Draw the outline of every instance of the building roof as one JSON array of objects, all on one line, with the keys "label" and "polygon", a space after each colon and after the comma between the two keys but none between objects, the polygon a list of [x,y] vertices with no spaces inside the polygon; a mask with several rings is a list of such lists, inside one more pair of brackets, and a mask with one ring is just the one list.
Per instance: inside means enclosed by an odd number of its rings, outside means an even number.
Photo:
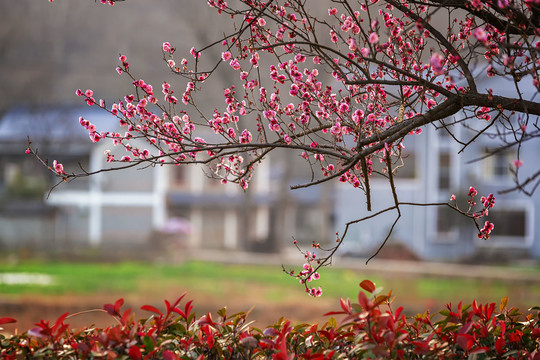
[{"label": "building roof", "polygon": [[32,141],[46,140],[53,141],[66,141],[68,140],[79,141],[88,139],[88,131],[79,124],[80,115],[95,125],[99,131],[110,131],[116,129],[118,123],[116,118],[97,108],[83,107],[56,107],[44,108],[18,107],[7,112],[0,120],[0,142],[15,142],[26,141],[29,136]]}]

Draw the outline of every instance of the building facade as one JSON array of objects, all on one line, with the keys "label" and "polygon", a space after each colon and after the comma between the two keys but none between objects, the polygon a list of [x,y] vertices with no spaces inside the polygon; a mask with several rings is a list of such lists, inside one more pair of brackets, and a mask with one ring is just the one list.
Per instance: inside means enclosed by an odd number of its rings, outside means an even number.
[{"label": "building facade", "polygon": [[259,166],[248,191],[243,192],[237,184],[223,184],[207,175],[208,170],[200,166],[191,165],[132,168],[119,171],[107,171],[61,184],[49,192],[58,179],[34,158],[24,153],[29,135],[42,157],[62,162],[67,172],[96,171],[109,168],[111,164],[106,163],[104,153],[111,146],[105,140],[93,145],[88,138],[87,131],[79,126],[77,119],[82,115],[101,129],[111,130],[115,120],[103,112],[76,108],[72,109],[41,109],[37,111],[18,109],[8,113],[0,122],[0,172],[2,181],[0,185],[0,246],[9,249],[23,248],[53,250],[74,250],[82,248],[104,248],[125,249],[128,253],[147,250],[181,252],[187,249],[209,249],[278,252],[291,247],[294,239],[303,244],[327,241],[332,230],[330,194],[325,187],[291,193],[287,190],[292,182],[302,182],[302,174],[297,174],[289,156],[279,156],[269,158]]},{"label": "building facade", "polygon": [[[404,172],[398,171],[395,182],[400,202],[427,203],[448,203],[454,193],[461,209],[466,210],[467,193],[470,186],[474,186],[478,192],[477,203],[481,196],[493,193],[496,199],[495,207],[489,211],[489,217],[480,220],[481,227],[486,219],[494,223],[495,227],[489,239],[483,240],[477,237],[478,231],[472,222],[446,206],[401,206],[402,217],[398,222],[389,240],[389,244],[398,244],[406,247],[420,258],[428,260],[466,260],[500,258],[540,258],[540,215],[537,210],[540,204],[540,194],[536,193],[530,197],[518,192],[503,194],[498,193],[515,185],[512,171],[517,155],[515,147],[493,153],[495,149],[505,144],[496,134],[494,127],[465,147],[450,136],[449,132],[431,125],[424,128],[421,135],[410,136],[405,140],[404,163],[408,169]],[[387,235],[398,213],[392,211],[374,219],[354,225],[349,230],[342,252],[367,257],[375,252]],[[336,187],[336,230],[341,231],[347,222],[369,215],[365,208],[365,197],[363,193],[345,184]],[[520,176],[523,180],[539,169],[537,155],[540,150],[540,145],[533,140],[520,148],[520,158],[524,164],[520,171]],[[393,205],[392,193],[387,179],[382,178],[371,180],[373,204],[377,205],[373,213]],[[455,124],[449,129],[457,139],[472,139],[476,130],[488,124],[485,120],[468,120],[468,127],[459,122],[461,114],[456,114],[455,118],[447,119],[446,124]],[[478,78],[478,88],[492,88],[501,95],[514,96],[510,90],[514,88],[502,79],[496,80]],[[517,129],[519,119],[516,115],[511,118]]]},{"label": "building facade", "polygon": [[[381,176],[370,179],[374,210],[368,214],[363,192],[347,184],[337,182],[291,191],[289,186],[306,182],[311,174],[304,174],[305,162],[278,150],[260,164],[246,193],[234,184],[223,185],[208,175],[208,169],[194,165],[146,167],[104,172],[61,184],[50,191],[57,179],[33,157],[24,154],[29,135],[41,155],[62,162],[67,171],[95,171],[109,167],[103,154],[110,146],[107,142],[91,143],[85,130],[77,124],[79,115],[87,118],[101,129],[114,130],[117,120],[91,108],[57,108],[53,109],[16,109],[6,114],[0,121],[0,247],[8,249],[24,248],[41,249],[115,248],[142,251],[182,252],[188,249],[209,249],[278,252],[293,248],[293,239],[308,249],[312,242],[332,244],[337,232],[342,232],[348,222],[364,217],[393,205],[392,193],[387,180]],[[540,258],[539,195],[527,196],[517,192],[498,194],[514,185],[511,169],[518,156],[514,148],[493,153],[502,143],[498,136],[480,136],[464,148],[445,131],[428,125],[421,135],[408,136],[403,154],[404,166],[397,171],[396,184],[400,201],[420,204],[447,203],[454,194],[461,208],[465,208],[469,186],[475,186],[480,195],[495,194],[496,202],[487,219],[496,224],[490,240],[479,240],[474,224],[446,206],[401,206],[402,216],[392,232],[389,243],[405,246],[418,257],[428,260],[454,260],[509,257]],[[388,234],[397,214],[390,211],[380,216],[351,226],[340,253],[359,256],[371,256]],[[520,170],[523,179],[537,170],[539,145],[532,141],[521,147],[519,156],[524,165]],[[457,139],[472,139],[475,128],[485,125],[485,120],[467,121],[468,127],[461,125],[459,115],[446,122]],[[492,87],[501,95],[513,96],[511,86],[500,80],[478,78],[478,88]],[[514,116],[513,120],[516,124],[521,120]]]}]

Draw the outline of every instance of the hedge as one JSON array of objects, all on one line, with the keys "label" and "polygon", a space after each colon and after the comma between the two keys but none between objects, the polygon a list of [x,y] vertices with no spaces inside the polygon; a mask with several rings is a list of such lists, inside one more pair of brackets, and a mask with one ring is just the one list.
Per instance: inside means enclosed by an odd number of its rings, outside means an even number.
[{"label": "hedge", "polygon": [[[394,309],[391,293],[384,295],[370,280],[363,280],[356,304],[341,298],[339,310],[327,313],[328,319],[324,324],[294,324],[281,317],[275,324],[258,329],[244,312],[229,315],[224,307],[214,315],[210,313],[197,317],[193,309],[193,301],[184,301],[185,293],[173,302],[166,301],[163,311],[149,304],[140,308],[150,314],[148,318],[137,319],[129,308],[123,309],[124,302],[121,298],[113,304],[106,304],[102,309],[115,319],[116,325],[105,328],[89,327],[72,330],[66,322],[71,316],[66,312],[53,323],[43,320],[32,329],[17,335],[0,335],[0,357],[7,360],[28,358],[45,359],[270,359],[356,359],[360,358],[379,359],[540,359],[540,307],[533,307],[525,315],[517,309],[508,307],[508,298],[503,298],[498,306],[494,303],[486,304],[447,304],[446,308],[435,314],[428,312],[410,317],[405,316],[402,306]],[[17,321],[11,317],[0,318],[0,325]]]}]

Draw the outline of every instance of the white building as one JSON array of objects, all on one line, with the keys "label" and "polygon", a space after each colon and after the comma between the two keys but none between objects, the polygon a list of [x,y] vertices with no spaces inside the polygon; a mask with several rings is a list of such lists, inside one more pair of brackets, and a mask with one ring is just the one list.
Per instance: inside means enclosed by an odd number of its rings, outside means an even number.
[{"label": "white building", "polygon": [[[478,204],[480,196],[494,193],[496,200],[495,206],[490,212],[489,220],[496,225],[489,240],[482,240],[477,237],[478,232],[472,221],[465,218],[447,207],[401,206],[402,216],[390,237],[389,244],[402,244],[422,259],[435,260],[455,260],[498,257],[514,258],[518,256],[528,258],[540,258],[540,214],[536,211],[540,203],[540,194],[536,192],[532,198],[517,192],[502,195],[497,192],[514,186],[512,175],[509,170],[517,156],[515,147],[478,161],[473,161],[483,157],[501,144],[500,140],[487,136],[481,136],[473,142],[461,153],[462,146],[449,136],[447,132],[428,124],[421,135],[409,136],[405,142],[406,146],[404,162],[409,168],[395,177],[399,200],[403,202],[429,203],[448,202],[453,193],[462,204],[467,200],[468,186],[474,186],[478,191]],[[392,211],[371,220],[351,226],[342,252],[366,257],[373,254],[385,238],[396,216],[396,212]],[[362,192],[342,183],[336,190],[336,231],[341,231],[347,222],[369,215],[365,207],[365,197]],[[394,204],[388,181],[382,177],[371,181],[372,196],[374,207],[374,213]],[[539,169],[538,154],[540,150],[540,143],[534,140],[526,143],[521,149],[520,157],[524,165],[520,170],[523,179]],[[500,95],[512,96],[512,88],[505,80],[477,79],[479,89],[491,87]],[[451,128],[458,139],[470,139],[474,133],[461,125],[457,124]],[[477,120],[479,127],[488,124],[483,120]],[[474,126],[474,122],[468,121],[468,126]]]},{"label": "white building", "polygon": [[115,119],[101,111],[89,108],[12,110],[0,122],[0,199],[0,244],[8,249],[21,248],[60,251],[67,251],[90,248],[111,248],[130,254],[140,251],[182,251],[186,249],[238,249],[250,251],[280,251],[291,245],[293,236],[301,243],[324,242],[330,238],[331,224],[329,194],[326,186],[291,193],[287,190],[291,182],[302,181],[289,157],[275,157],[261,163],[248,191],[244,193],[236,184],[223,185],[205,175],[203,167],[194,165],[149,167],[142,169],[135,168],[100,173],[61,184],[45,196],[57,179],[44,168],[35,158],[24,153],[29,135],[41,155],[62,162],[67,172],[94,171],[108,167],[103,152],[111,146],[105,141],[95,144],[91,143],[85,130],[78,123],[77,118],[82,115],[101,129],[110,130]]}]

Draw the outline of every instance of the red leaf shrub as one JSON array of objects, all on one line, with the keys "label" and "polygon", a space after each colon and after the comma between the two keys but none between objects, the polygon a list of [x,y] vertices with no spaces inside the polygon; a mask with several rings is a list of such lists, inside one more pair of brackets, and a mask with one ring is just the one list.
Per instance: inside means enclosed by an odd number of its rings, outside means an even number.
[{"label": "red leaf shrub", "polygon": [[[402,307],[392,308],[390,295],[376,295],[380,292],[371,281],[365,280],[359,284],[369,295],[360,290],[357,304],[341,299],[340,308],[325,315],[340,315],[339,323],[331,316],[324,325],[312,324],[292,325],[289,320],[283,319],[263,329],[252,327],[245,312],[228,315],[225,309],[218,310],[216,319],[209,313],[197,319],[191,301],[180,307],[184,294],[171,304],[165,300],[165,312],[147,304],[141,309],[152,313],[150,317],[136,320],[130,309],[122,310],[123,300],[104,305],[104,310],[117,320],[118,325],[103,329],[92,327],[71,331],[65,321],[70,317],[65,313],[50,326],[48,321],[41,321],[36,328],[19,335],[6,336],[0,335],[0,355],[2,359],[38,358],[49,359],[227,359],[345,359],[368,358],[413,359],[429,358],[444,359],[540,359],[540,307],[531,308],[528,314],[522,314],[517,308],[507,308],[508,298],[503,298],[497,311],[495,303],[464,305],[460,302],[456,307],[449,304],[435,316],[428,311],[409,318],[404,315]],[[14,322],[13,318],[1,318],[0,323]]]}]

